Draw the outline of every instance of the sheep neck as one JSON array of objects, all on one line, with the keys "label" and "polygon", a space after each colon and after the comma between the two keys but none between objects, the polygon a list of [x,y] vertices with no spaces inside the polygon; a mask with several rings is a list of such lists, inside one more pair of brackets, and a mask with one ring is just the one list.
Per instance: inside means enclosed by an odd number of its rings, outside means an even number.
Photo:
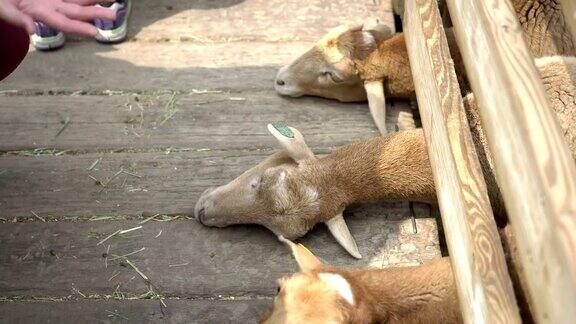
[{"label": "sheep neck", "polygon": [[372,202],[384,200],[408,200],[432,203],[436,201],[434,185],[422,130],[412,130],[400,132],[390,136],[371,139],[342,147],[325,157],[318,160],[313,167],[308,168],[309,175],[314,181],[321,197],[327,197],[323,200],[330,214],[339,211],[350,204]]},{"label": "sheep neck", "polygon": [[399,323],[438,322],[454,322],[461,319],[459,310],[457,294],[448,258],[444,258],[424,266],[412,267],[403,267],[383,269],[368,269],[351,272],[348,277],[354,291],[354,295],[359,298],[358,305],[360,311],[365,310],[373,320],[378,322]]}]

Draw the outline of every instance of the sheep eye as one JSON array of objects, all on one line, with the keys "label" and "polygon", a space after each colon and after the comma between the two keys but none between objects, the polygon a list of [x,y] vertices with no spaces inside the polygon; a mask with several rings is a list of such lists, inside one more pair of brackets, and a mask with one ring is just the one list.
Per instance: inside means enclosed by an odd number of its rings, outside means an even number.
[{"label": "sheep eye", "polygon": [[278,285],[277,288],[276,294],[278,295],[280,293],[281,289],[280,285],[279,287]]},{"label": "sheep eye", "polygon": [[335,83],[339,83],[343,81],[343,80],[339,78],[336,74],[330,71],[327,71],[323,73],[324,76],[328,78],[333,82]]}]

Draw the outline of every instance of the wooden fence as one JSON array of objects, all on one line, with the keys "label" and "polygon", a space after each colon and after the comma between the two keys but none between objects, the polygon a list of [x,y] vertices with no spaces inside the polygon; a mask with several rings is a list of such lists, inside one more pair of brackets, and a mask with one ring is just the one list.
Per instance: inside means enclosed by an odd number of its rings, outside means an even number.
[{"label": "wooden fence", "polygon": [[[526,44],[510,0],[447,0],[456,38],[476,100],[494,162],[496,179],[500,188],[518,248],[531,309],[535,320],[540,323],[573,323],[576,318],[576,166],[551,109],[540,78]],[[436,0],[405,0],[404,27],[417,96],[435,179],[438,197],[464,318],[467,323],[516,323],[521,321],[479,163],[472,141]],[[574,0],[564,0],[566,21],[574,28]]]}]

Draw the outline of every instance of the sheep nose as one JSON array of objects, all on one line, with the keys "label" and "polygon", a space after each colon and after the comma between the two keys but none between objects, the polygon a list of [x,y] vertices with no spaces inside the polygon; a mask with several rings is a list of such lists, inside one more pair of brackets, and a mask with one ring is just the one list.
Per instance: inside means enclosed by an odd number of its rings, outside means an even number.
[{"label": "sheep nose", "polygon": [[276,82],[277,85],[280,86],[284,86],[285,84],[285,82],[283,80],[279,79],[277,79]]}]

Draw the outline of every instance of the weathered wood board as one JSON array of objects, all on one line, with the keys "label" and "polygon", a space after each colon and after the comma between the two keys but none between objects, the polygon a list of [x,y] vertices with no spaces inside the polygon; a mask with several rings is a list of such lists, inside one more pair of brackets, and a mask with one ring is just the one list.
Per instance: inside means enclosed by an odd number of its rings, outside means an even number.
[{"label": "weathered wood board", "polygon": [[[266,129],[266,123],[282,121],[301,130],[311,148],[328,148],[337,147],[362,138],[370,138],[379,135],[370,116],[366,103],[342,103],[311,97],[292,99],[284,98],[269,90],[232,93],[227,92],[184,94],[168,91],[155,93],[118,95],[42,96],[10,96],[0,97],[1,114],[0,119],[0,138],[10,139],[0,142],[0,151],[23,150],[41,148],[90,152],[106,150],[127,150],[150,151],[171,148],[181,148],[210,150],[229,149],[259,149],[276,147],[276,142]],[[392,132],[399,115],[413,113],[407,102],[389,103],[388,123]]]},{"label": "weathered wood board", "polygon": [[[148,292],[147,284],[130,265],[116,256],[124,256],[149,278],[156,292],[167,297],[193,298],[197,297],[259,295],[270,296],[275,293],[277,278],[296,271],[296,266],[287,248],[268,230],[255,226],[237,226],[221,229],[205,227],[195,220],[180,220],[161,222],[151,220],[141,225],[139,221],[111,221],[6,223],[0,225],[0,292],[3,297],[29,296],[46,296],[62,298],[72,295],[106,298],[119,291],[127,296],[136,296]],[[430,218],[418,219],[419,234],[413,234],[411,220],[386,220],[386,216],[377,217],[372,213],[359,211],[347,217],[351,231],[355,236],[364,259],[356,262],[340,247],[323,227],[319,226],[301,241],[319,256],[331,264],[358,267],[368,265],[380,267],[390,264],[405,264],[422,263],[438,257],[438,237],[435,228],[435,220]],[[132,229],[139,226],[143,227],[124,234],[106,238],[117,231]],[[427,218],[428,208],[418,210],[419,215]]]},{"label": "weathered wood board", "polygon": [[288,63],[311,47],[329,29],[338,25],[378,21],[389,26],[393,26],[390,4],[387,0],[349,2],[341,0],[285,1],[246,0],[216,1],[160,1],[148,0],[135,3],[130,28],[130,41],[121,44],[106,46],[87,40],[68,42],[63,50],[52,53],[31,52],[17,72],[0,84],[0,90],[29,90],[40,91],[51,90],[96,91],[111,90],[138,91],[154,89],[271,89],[278,67]]},{"label": "weathered wood board", "polygon": [[169,41],[189,41],[202,43],[219,42],[229,42],[239,40],[262,40],[273,42],[300,40],[315,41],[330,29],[344,23],[359,24],[377,20],[384,24],[393,26],[390,2],[385,0],[365,1],[322,0],[298,1],[266,0],[234,0],[214,1],[202,0],[198,1],[178,0],[174,1],[140,0],[134,8],[134,14],[139,19],[133,19],[130,30],[132,38],[138,41],[156,42]]},{"label": "weathered wood board", "polygon": [[[266,229],[255,226],[236,226],[223,229],[205,228],[189,217],[199,195],[205,188],[226,183],[270,154],[277,147],[274,138],[266,133],[266,123],[283,120],[300,129],[315,152],[326,153],[338,146],[378,134],[369,115],[366,103],[347,104],[315,98],[288,99],[274,94],[273,83],[277,70],[311,47],[329,29],[339,24],[379,20],[391,27],[390,1],[252,1],[165,1],[143,0],[135,2],[128,42],[108,47],[72,36],[62,50],[45,54],[32,50],[20,68],[0,86],[0,322],[157,322],[230,323],[255,322],[271,301],[276,289],[276,279],[297,269],[285,246]],[[328,263],[350,267],[422,264],[441,255],[436,221],[427,205],[415,206],[418,232],[414,235],[407,202],[351,207],[345,216],[365,258],[359,262],[348,256],[321,225],[301,241]],[[409,111],[407,103],[394,103],[389,109],[388,127],[393,131],[398,113]],[[139,226],[143,227],[96,245],[110,234]],[[151,282],[153,290],[128,262],[113,259],[122,254]],[[163,296],[167,307],[161,309],[159,300],[146,299]],[[157,219],[139,223],[158,213]]]},{"label": "weathered wood board", "polygon": [[159,301],[155,300],[85,300],[65,302],[38,301],[34,302],[0,302],[0,322],[5,323],[67,323],[72,321],[78,323],[189,323],[202,324],[253,323],[264,313],[271,303],[271,299],[225,300],[165,300],[166,307],[161,307]]},{"label": "weathered wood board", "polygon": [[47,53],[31,51],[15,73],[0,83],[0,91],[9,91],[14,90],[36,92],[61,91],[71,92],[78,91],[100,92],[107,91],[124,91],[135,92],[167,89],[184,91],[214,89],[234,90],[238,91],[272,89],[274,78],[280,65],[286,64],[309,48],[313,43],[300,44],[264,43],[238,43],[209,45],[129,42],[108,47],[85,41],[79,43],[71,42],[61,51]]}]

